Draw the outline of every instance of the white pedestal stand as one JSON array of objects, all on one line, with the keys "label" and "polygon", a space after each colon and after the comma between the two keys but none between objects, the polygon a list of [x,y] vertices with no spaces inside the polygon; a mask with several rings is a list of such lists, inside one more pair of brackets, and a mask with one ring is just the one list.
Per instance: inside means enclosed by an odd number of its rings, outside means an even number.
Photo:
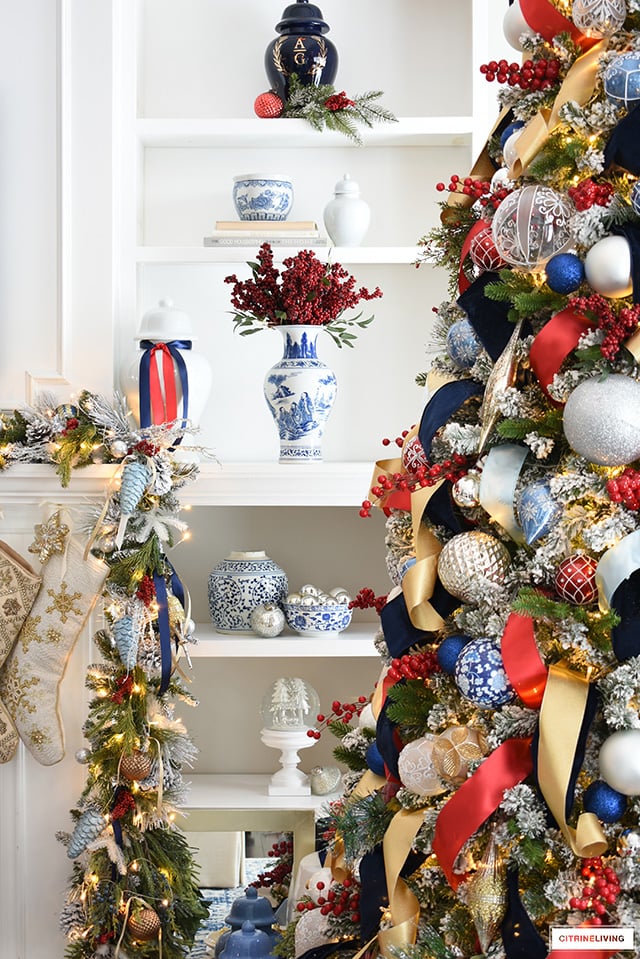
[{"label": "white pedestal stand", "polygon": [[308,776],[297,768],[300,761],[298,750],[315,745],[315,740],[307,735],[307,730],[281,730],[261,729],[261,738],[265,745],[281,750],[280,763],[282,768],[271,776],[268,788],[269,795],[290,796],[311,795],[311,790]]}]

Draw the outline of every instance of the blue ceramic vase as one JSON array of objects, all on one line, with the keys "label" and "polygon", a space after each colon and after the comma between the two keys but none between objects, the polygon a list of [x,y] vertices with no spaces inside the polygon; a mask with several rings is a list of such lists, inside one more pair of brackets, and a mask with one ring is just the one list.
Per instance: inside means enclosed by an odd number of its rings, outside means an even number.
[{"label": "blue ceramic vase", "polygon": [[283,101],[287,101],[290,75],[295,74],[304,85],[333,84],[337,72],[338,56],[334,44],[324,36],[330,28],[324,20],[320,9],[306,0],[297,0],[286,8],[275,30],[281,35],[270,43],[265,54],[265,68],[270,85]]},{"label": "blue ceramic vase", "polygon": [[211,619],[216,631],[223,633],[253,633],[250,618],[255,608],[268,602],[280,605],[286,597],[288,588],[287,576],[283,570],[267,556],[263,549],[247,551],[232,551],[229,556],[214,567],[209,576],[208,587],[208,597]]}]

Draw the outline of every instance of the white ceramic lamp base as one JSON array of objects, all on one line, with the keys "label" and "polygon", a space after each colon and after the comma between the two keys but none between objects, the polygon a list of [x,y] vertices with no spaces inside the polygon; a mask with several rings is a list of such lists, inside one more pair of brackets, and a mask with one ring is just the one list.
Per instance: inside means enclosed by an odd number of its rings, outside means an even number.
[{"label": "white ceramic lamp base", "polygon": [[290,796],[311,795],[311,790],[309,777],[297,768],[300,761],[298,750],[315,745],[315,740],[308,736],[306,729],[281,730],[261,729],[261,738],[265,745],[281,750],[280,763],[282,768],[272,775],[268,788],[269,795],[284,796]]}]

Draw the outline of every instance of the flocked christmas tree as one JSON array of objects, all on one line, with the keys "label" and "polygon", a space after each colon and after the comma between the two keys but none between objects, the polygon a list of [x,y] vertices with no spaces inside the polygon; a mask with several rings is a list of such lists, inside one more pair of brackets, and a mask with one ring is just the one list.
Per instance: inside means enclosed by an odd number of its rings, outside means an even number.
[{"label": "flocked christmas tree", "polygon": [[[334,703],[329,725],[341,740],[337,756],[351,767],[345,800],[332,808],[328,858],[318,876],[312,876],[279,950],[284,956],[379,947],[385,955],[431,958],[581,956],[580,936],[618,927],[633,928],[640,953],[640,356],[640,2],[631,0],[515,0],[505,13],[505,36],[523,50],[518,62],[492,61],[481,69],[499,87],[500,116],[471,174],[451,175],[439,227],[423,240],[425,259],[449,270],[451,299],[436,309],[437,359],[421,377],[430,395],[418,424],[400,437],[398,460],[380,460],[362,515],[380,507],[386,513],[386,561],[393,585],[385,603],[365,589],[357,602],[380,607],[383,670],[370,705]],[[572,953],[555,949],[549,931],[554,925],[577,934]],[[617,954],[616,945],[595,952],[600,957]]]}]

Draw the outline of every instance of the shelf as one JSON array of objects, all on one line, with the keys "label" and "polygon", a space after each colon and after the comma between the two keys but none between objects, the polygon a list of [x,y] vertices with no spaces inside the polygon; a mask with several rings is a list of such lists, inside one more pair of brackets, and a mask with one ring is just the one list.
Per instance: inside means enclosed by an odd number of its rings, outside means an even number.
[{"label": "shelf", "polygon": [[[136,259],[139,264],[157,264],[244,263],[248,257],[253,256],[263,240],[257,237],[243,245],[213,247],[169,246],[139,246],[136,251]],[[329,260],[346,264],[390,264],[413,265],[423,251],[421,247],[412,246],[356,247],[347,248],[343,247],[317,246],[310,240],[307,248],[313,249],[318,259],[325,261]],[[277,246],[273,248],[275,261],[280,261],[289,256],[294,256],[302,247],[294,247]]]},{"label": "shelf", "polygon": [[297,658],[380,658],[373,641],[377,628],[377,623],[359,623],[352,625],[344,632],[333,638],[301,637],[287,629],[282,635],[272,639],[258,637],[253,634],[240,633],[233,635],[217,633],[210,625],[198,625],[196,631],[197,643],[188,646],[190,658]]},{"label": "shelf", "polygon": [[[154,119],[146,118],[137,120],[136,127],[139,142],[146,147],[161,148],[179,148],[186,147],[283,149],[328,147],[333,148],[337,146],[351,147],[358,146],[340,133],[328,130],[317,131],[302,119],[288,119],[266,120],[257,118],[245,119]],[[435,146],[461,146],[470,144],[473,127],[473,117],[402,117],[395,123],[384,123],[361,131],[365,147]]]},{"label": "shelf", "polygon": [[191,776],[188,799],[184,807],[190,814],[200,809],[205,810],[215,809],[232,811],[260,809],[271,810],[304,810],[319,811],[337,797],[338,793],[320,796],[272,796],[268,794],[269,775],[241,774],[199,774]]}]

